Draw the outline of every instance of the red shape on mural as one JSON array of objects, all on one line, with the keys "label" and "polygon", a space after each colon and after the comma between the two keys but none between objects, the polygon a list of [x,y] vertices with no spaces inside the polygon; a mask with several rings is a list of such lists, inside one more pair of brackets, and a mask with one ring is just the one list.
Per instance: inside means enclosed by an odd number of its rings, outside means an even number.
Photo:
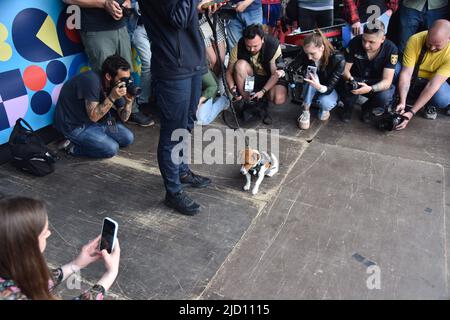
[{"label": "red shape on mural", "polygon": [[78,44],[81,43],[81,38],[79,33],[78,30],[74,29],[72,30],[67,27],[67,25],[65,25],[64,30],[66,35],[68,39],[74,43]]},{"label": "red shape on mural", "polygon": [[42,90],[45,86],[47,81],[47,77],[45,71],[41,68],[38,66],[33,66],[33,65],[26,68],[23,75],[23,79],[25,84],[29,89],[34,91],[38,91]]}]

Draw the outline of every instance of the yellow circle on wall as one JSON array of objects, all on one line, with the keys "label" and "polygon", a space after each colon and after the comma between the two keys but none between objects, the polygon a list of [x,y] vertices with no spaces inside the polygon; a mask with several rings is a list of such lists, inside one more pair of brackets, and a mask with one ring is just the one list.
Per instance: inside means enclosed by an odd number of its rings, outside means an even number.
[{"label": "yellow circle on wall", "polygon": [[12,56],[12,50],[11,46],[7,43],[5,41],[7,40],[8,36],[8,31],[6,27],[1,23],[0,24],[0,61],[4,62],[9,60]]}]

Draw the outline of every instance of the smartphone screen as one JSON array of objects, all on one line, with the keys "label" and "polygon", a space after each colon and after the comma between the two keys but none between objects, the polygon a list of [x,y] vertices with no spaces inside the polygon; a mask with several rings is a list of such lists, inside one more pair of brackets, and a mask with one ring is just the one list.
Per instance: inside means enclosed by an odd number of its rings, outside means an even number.
[{"label": "smartphone screen", "polygon": [[104,249],[106,249],[108,253],[111,253],[114,247],[115,242],[116,240],[118,225],[115,221],[109,218],[105,218],[103,223],[101,239],[100,244],[100,251]]}]

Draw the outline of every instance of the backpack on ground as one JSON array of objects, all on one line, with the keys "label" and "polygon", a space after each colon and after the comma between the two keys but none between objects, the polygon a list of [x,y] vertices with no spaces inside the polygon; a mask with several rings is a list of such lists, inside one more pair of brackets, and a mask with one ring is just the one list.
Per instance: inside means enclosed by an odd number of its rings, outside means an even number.
[{"label": "backpack on ground", "polygon": [[[14,127],[9,140],[9,145],[12,157],[11,164],[19,170],[28,173],[38,176],[44,176],[54,172],[54,167],[55,159],[44,142],[24,119],[18,118]],[[25,128],[22,123],[26,126]]]}]

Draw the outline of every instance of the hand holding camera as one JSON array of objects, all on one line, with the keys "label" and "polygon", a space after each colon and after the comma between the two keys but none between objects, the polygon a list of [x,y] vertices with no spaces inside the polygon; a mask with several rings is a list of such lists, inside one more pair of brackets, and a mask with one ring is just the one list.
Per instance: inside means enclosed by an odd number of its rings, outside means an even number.
[{"label": "hand holding camera", "polygon": [[123,10],[122,12],[121,4],[114,0],[106,0],[105,3],[105,10],[114,18],[112,19],[118,20],[122,19],[123,15]]},{"label": "hand holding camera", "polygon": [[350,89],[351,93],[355,95],[363,95],[371,92],[372,91],[372,87],[363,82],[357,82],[357,81],[353,79],[348,81],[347,80],[346,87],[347,85],[347,90]]},{"label": "hand holding camera", "polygon": [[250,96],[250,100],[256,101],[261,99],[261,97],[262,99],[265,93],[262,89],[261,91],[255,92],[257,93],[252,93]]}]

